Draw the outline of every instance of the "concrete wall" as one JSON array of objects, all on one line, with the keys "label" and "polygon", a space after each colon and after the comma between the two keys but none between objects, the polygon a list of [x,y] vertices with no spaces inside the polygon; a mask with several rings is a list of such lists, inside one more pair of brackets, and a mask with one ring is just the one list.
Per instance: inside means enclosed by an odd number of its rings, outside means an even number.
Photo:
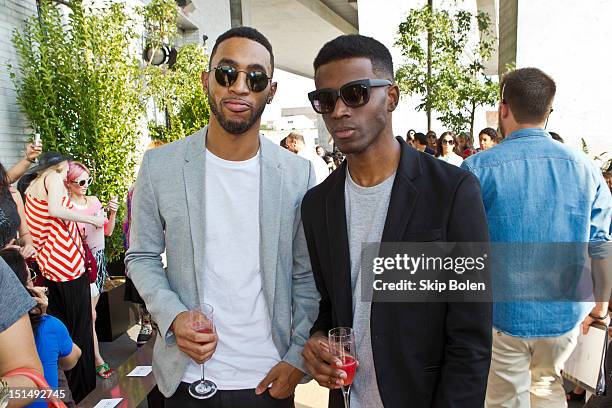
[{"label": "concrete wall", "polygon": [[23,157],[25,140],[29,138],[32,130],[28,128],[28,123],[25,117],[20,111],[16,101],[16,94],[7,69],[7,64],[17,65],[17,57],[11,41],[13,31],[22,26],[24,20],[36,13],[35,0],[0,0],[0,161],[7,169]]},{"label": "concrete wall", "polygon": [[[198,27],[199,41],[201,41],[202,35],[207,35],[208,39],[206,43],[208,54],[211,50],[217,37],[231,27],[230,6],[229,0],[192,0],[195,7],[194,11],[187,16]],[[242,0],[244,2],[249,0]]]}]

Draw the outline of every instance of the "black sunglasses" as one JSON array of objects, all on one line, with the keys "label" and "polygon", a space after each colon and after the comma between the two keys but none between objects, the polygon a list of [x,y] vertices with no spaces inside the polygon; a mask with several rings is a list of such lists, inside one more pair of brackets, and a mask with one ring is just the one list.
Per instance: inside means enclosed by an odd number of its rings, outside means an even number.
[{"label": "black sunglasses", "polygon": [[76,181],[70,181],[74,184],[77,184],[82,187],[91,185],[93,182],[93,177],[89,177],[88,179]]},{"label": "black sunglasses", "polygon": [[246,76],[246,83],[249,89],[253,92],[260,92],[265,90],[271,80],[265,72],[261,71],[240,71],[231,66],[219,66],[214,68],[216,81],[223,86],[228,87],[235,83],[240,73],[244,72]]},{"label": "black sunglasses", "polygon": [[440,143],[449,145],[453,145],[456,143],[452,140],[445,139]]},{"label": "black sunglasses", "polygon": [[320,114],[326,114],[334,111],[338,98],[341,98],[345,105],[352,108],[361,107],[368,103],[372,87],[391,86],[392,82],[388,80],[378,79],[365,79],[350,82],[342,86],[339,90],[328,88],[320,89],[310,92],[308,96],[314,110]]}]

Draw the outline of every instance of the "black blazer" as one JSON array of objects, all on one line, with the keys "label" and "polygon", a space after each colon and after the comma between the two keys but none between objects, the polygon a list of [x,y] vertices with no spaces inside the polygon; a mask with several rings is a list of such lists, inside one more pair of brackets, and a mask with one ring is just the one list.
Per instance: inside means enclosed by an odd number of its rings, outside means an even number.
[{"label": "black blazer", "polygon": [[[384,406],[392,408],[427,408],[431,407],[478,408],[483,406],[491,355],[492,333],[492,307],[490,303],[403,303],[372,303],[370,323],[374,361],[378,385]],[[397,138],[401,146],[401,158],[392,189],[389,207],[382,237],[382,242],[410,242],[433,241],[464,242],[488,242],[488,231],[479,183],[473,174],[411,148],[401,138]],[[302,202],[302,218],[316,284],[321,296],[319,314],[310,334],[320,330],[325,332],[334,327],[353,325],[349,253],[344,196],[346,162],[318,186],[308,191]],[[340,390],[330,392],[330,408],[343,408]]]}]

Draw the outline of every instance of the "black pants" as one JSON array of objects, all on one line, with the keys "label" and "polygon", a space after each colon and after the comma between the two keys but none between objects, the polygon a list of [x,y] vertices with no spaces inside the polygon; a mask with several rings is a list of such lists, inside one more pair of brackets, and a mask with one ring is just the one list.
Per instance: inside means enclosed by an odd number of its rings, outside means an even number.
[{"label": "black pants", "polygon": [[73,341],[81,350],[82,354],[76,366],[71,370],[66,372],[66,377],[74,400],[77,404],[96,388],[96,381],[92,327],[92,321],[91,298],[88,274],[84,274],[73,281],[63,282],[55,282],[45,279],[45,284],[48,288],[48,296],[49,300],[48,313],[62,321],[66,326]]},{"label": "black pants", "polygon": [[294,408],[294,396],[281,400],[272,398],[267,391],[260,395],[256,395],[254,389],[237,390],[227,391],[218,391],[213,397],[203,400],[192,398],[188,391],[189,384],[181,382],[178,388],[173,396],[165,400],[165,408],[265,408]]}]

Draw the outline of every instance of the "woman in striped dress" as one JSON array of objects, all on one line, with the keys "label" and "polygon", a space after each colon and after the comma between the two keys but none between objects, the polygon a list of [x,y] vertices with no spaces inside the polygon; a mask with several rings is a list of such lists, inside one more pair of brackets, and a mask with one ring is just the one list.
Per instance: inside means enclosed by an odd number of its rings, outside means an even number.
[{"label": "woman in striped dress", "polygon": [[[91,291],[94,347],[96,372],[99,376],[105,379],[111,376],[112,371],[101,355],[95,330],[96,306],[103,289],[107,274],[106,268],[107,262],[105,254],[105,236],[111,236],[114,230],[118,205],[117,200],[111,200],[108,204],[109,218],[102,229],[86,223],[77,223],[82,236],[96,260],[98,271],[97,281],[90,285]],[[75,210],[84,215],[104,215],[104,209],[99,199],[95,195],[88,196],[87,191],[93,182],[89,169],[81,163],[70,160],[66,186],[69,192],[69,196]]]},{"label": "woman in striped dress", "polygon": [[94,356],[89,278],[85,273],[83,250],[76,222],[82,222],[101,227],[105,224],[103,217],[81,215],[73,209],[65,185],[68,169],[68,158],[54,152],[47,152],[40,157],[38,165],[29,171],[35,176],[25,191],[25,209],[27,222],[37,251],[37,262],[49,290],[48,294],[49,300],[48,312],[62,321],[66,326],[73,340],[83,352],[77,365],[66,374],[73,398],[77,403],[95,388]]}]

